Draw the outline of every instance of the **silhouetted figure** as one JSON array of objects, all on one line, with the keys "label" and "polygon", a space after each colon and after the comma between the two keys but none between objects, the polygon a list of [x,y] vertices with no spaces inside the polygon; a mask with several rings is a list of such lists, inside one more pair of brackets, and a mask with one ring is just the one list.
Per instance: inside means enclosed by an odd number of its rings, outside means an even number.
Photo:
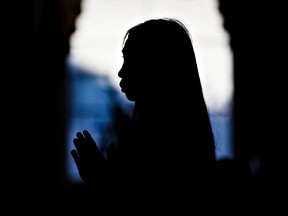
[{"label": "silhouetted figure", "polygon": [[71,153],[73,157],[84,182],[98,192],[104,188],[103,194],[111,186],[118,187],[127,192],[127,188],[139,192],[158,194],[177,192],[189,186],[195,187],[192,182],[209,179],[213,173],[215,162],[215,151],[214,140],[208,113],[204,99],[192,42],[188,31],[180,21],[172,19],[152,19],[130,28],[125,36],[122,50],[124,61],[119,73],[121,90],[129,100],[135,102],[132,120],[128,134],[122,137],[120,141],[111,146],[110,154],[106,157],[100,152],[95,142],[88,131],[78,132],[74,140],[75,148]]}]

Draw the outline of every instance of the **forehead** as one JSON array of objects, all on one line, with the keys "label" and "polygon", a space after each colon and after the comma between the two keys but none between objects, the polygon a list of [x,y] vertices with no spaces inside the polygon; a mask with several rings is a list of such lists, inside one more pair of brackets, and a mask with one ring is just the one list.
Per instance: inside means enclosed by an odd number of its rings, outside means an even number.
[{"label": "forehead", "polygon": [[135,42],[134,44],[131,38],[127,38],[124,43],[124,48],[123,46],[122,52],[124,55],[130,53],[134,51],[133,47],[135,47]]},{"label": "forehead", "polygon": [[124,39],[124,45],[122,51],[124,53],[130,52],[134,52],[138,50],[143,50],[143,47],[144,49],[146,45],[147,47],[147,39],[140,34],[136,33],[134,32],[136,31],[129,31],[125,38]]},{"label": "forehead", "polygon": [[136,59],[141,60],[138,58],[145,58],[150,55],[150,51],[151,49],[150,45],[145,43],[140,40],[136,41],[131,39],[127,39],[122,49],[123,56],[128,57],[131,59]]},{"label": "forehead", "polygon": [[123,48],[122,47],[122,52],[125,56],[126,55],[128,51],[127,50],[127,46],[125,44]]}]

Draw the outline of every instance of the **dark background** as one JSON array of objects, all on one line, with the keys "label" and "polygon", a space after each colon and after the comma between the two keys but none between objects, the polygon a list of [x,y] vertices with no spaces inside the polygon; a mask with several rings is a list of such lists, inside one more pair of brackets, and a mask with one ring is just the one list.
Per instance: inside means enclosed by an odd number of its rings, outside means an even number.
[{"label": "dark background", "polygon": [[[14,2],[8,5],[4,4],[3,11],[1,40],[2,62],[1,108],[2,117],[1,174],[3,197],[10,204],[28,203],[25,207],[34,209],[39,208],[43,205],[52,209],[66,200],[73,200],[71,194],[81,193],[81,186],[73,185],[65,177],[65,145],[66,111],[65,82],[66,76],[65,59],[69,50],[69,37],[74,30],[74,22],[81,9],[79,0],[35,0]],[[258,167],[256,174],[257,181],[261,192],[274,191],[284,191],[286,184],[287,109],[286,56],[285,18],[284,3],[272,1],[268,2],[235,1],[226,8],[227,14],[227,20],[231,21],[231,35],[234,54],[234,84],[235,88],[234,113],[234,138],[236,158],[250,165],[256,163]]]}]

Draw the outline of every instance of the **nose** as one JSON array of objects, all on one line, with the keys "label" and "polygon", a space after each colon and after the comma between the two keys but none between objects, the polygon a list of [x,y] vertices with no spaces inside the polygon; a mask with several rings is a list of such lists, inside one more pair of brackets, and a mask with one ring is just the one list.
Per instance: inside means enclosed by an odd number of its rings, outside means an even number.
[{"label": "nose", "polygon": [[119,71],[118,73],[118,77],[121,78],[122,78],[123,74],[123,66],[122,66]]}]

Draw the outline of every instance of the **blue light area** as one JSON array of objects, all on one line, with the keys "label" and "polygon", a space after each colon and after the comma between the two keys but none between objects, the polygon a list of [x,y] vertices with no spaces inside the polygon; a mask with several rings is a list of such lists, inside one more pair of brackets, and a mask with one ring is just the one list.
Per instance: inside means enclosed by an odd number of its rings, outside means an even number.
[{"label": "blue light area", "polygon": [[71,158],[70,151],[74,148],[73,139],[77,136],[75,136],[78,131],[88,130],[96,141],[100,149],[105,153],[107,145],[112,142],[116,142],[117,138],[113,127],[114,113],[116,107],[120,108],[124,115],[131,116],[133,103],[127,100],[123,93],[113,87],[107,76],[99,75],[96,72],[92,73],[68,62],[67,67],[68,71],[67,88],[68,101],[67,114],[67,141],[66,163],[68,179],[72,181],[80,181],[80,178],[72,157]]},{"label": "blue light area", "polygon": [[[110,82],[108,77],[95,73],[91,73],[73,64],[69,63],[68,66],[68,75],[67,90],[69,97],[67,131],[67,158],[66,156],[67,173],[69,180],[76,182],[81,181],[79,174],[71,156],[70,151],[74,148],[73,139],[78,131],[88,130],[94,138],[101,150],[105,153],[106,148],[109,143],[114,142],[117,138],[112,126],[113,126],[113,108],[119,106],[125,115],[132,116],[133,103],[127,100],[124,94],[117,89],[116,90]],[[232,158],[233,156],[231,147],[232,131],[231,125],[232,127],[230,108],[229,103],[226,108],[223,108],[222,112],[210,112],[210,117],[216,145],[216,153],[217,159],[226,158]]]}]

